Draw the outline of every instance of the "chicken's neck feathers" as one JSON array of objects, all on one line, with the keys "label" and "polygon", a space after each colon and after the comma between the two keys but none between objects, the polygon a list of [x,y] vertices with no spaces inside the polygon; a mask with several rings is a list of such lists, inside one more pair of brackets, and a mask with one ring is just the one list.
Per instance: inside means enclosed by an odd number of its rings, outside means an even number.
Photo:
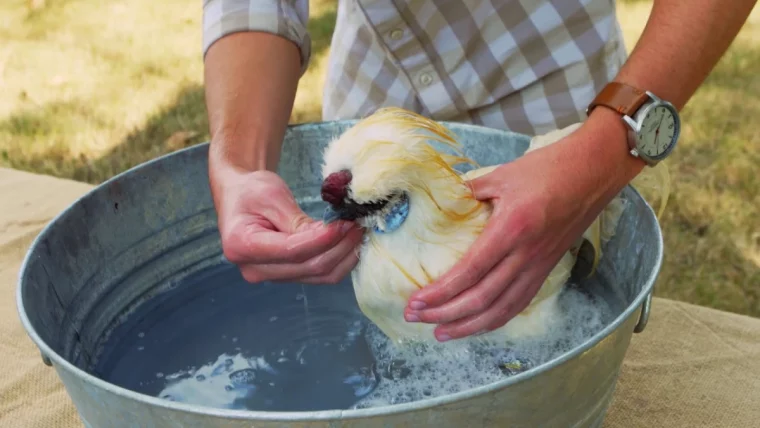
[{"label": "chicken's neck feathers", "polygon": [[[479,201],[473,197],[471,189],[461,182],[460,177],[453,177],[447,174],[439,176],[422,187],[413,188],[407,192],[405,207],[396,209],[403,213],[403,220],[393,229],[378,230],[378,218],[373,225],[368,225],[368,239],[363,248],[365,252],[371,248],[380,256],[389,261],[417,288],[431,283],[441,274],[450,268],[454,261],[461,257],[482,231],[491,211],[490,203]],[[404,258],[404,254],[416,253],[421,256]],[[400,290],[396,290],[401,294],[408,294]],[[443,253],[448,254],[441,259]],[[401,207],[405,204],[396,204]]]}]

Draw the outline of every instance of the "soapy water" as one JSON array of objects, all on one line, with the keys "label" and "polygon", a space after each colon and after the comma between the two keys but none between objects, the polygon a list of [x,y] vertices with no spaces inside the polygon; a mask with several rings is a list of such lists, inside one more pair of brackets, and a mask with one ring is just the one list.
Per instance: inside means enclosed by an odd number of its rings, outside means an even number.
[{"label": "soapy water", "polygon": [[610,308],[598,299],[594,300],[577,289],[567,289],[562,297],[563,318],[542,337],[531,340],[521,340],[508,349],[497,347],[484,341],[479,340],[477,336],[457,341],[396,348],[374,324],[367,328],[367,338],[377,363],[378,371],[383,379],[372,393],[356,403],[352,408],[366,408],[405,403],[459,392],[496,382],[539,365],[579,345],[606,326],[612,319]]},{"label": "soapy water", "polygon": [[297,411],[364,408],[404,403],[458,392],[489,384],[532,368],[576,347],[608,324],[618,312],[613,299],[590,294],[571,286],[560,296],[563,318],[544,338],[516,343],[506,349],[493,346],[476,337],[434,345],[396,346],[358,311],[349,281],[336,286],[303,286],[299,284],[246,284],[235,268],[213,269],[174,289],[130,315],[129,320],[110,336],[93,371],[103,379],[130,389],[171,401],[227,409],[279,411]]}]

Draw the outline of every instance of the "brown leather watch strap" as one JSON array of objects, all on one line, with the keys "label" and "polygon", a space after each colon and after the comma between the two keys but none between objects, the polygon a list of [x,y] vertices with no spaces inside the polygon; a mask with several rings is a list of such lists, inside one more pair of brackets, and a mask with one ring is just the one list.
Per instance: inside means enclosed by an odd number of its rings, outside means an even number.
[{"label": "brown leather watch strap", "polygon": [[601,105],[610,108],[623,115],[631,116],[646,102],[649,97],[643,90],[618,82],[609,82],[602,90],[592,101],[587,109],[587,114],[590,114],[595,107]]}]

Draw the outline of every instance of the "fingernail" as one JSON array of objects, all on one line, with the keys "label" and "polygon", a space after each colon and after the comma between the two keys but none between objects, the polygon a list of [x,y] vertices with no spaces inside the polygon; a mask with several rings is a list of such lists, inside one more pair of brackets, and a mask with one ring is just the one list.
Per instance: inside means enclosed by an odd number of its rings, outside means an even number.
[{"label": "fingernail", "polygon": [[419,322],[420,320],[419,316],[415,314],[406,314],[405,316],[405,320],[408,322]]},{"label": "fingernail", "polygon": [[452,338],[447,334],[437,334],[436,337],[439,342],[444,342],[449,340]]},{"label": "fingernail", "polygon": [[425,308],[426,306],[425,302],[419,301],[413,301],[409,303],[409,308],[413,310],[420,310]]},{"label": "fingernail", "polygon": [[349,222],[346,222],[341,225],[341,232],[345,234],[346,233],[354,226],[353,224]]}]

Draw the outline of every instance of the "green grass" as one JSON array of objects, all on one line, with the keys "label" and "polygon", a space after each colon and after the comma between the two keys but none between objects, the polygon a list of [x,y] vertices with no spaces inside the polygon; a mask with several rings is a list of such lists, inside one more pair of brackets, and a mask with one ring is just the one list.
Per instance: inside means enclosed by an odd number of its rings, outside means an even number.
[{"label": "green grass", "polygon": [[[208,134],[202,82],[200,2],[134,0],[130,1],[62,0],[6,0],[0,4],[0,122],[0,165],[95,183],[151,158],[207,140]],[[760,317],[760,132],[757,125],[760,110],[760,16],[756,9],[738,38],[682,114],[685,123],[682,141],[669,164],[673,177],[673,194],[662,222],[666,248],[664,265],[656,290],[657,295],[744,314]],[[320,120],[322,85],[335,15],[335,1],[312,0],[312,31],[315,55],[310,69],[301,81],[291,122]],[[638,38],[651,6],[651,0],[619,2],[620,16],[629,50]]]}]

